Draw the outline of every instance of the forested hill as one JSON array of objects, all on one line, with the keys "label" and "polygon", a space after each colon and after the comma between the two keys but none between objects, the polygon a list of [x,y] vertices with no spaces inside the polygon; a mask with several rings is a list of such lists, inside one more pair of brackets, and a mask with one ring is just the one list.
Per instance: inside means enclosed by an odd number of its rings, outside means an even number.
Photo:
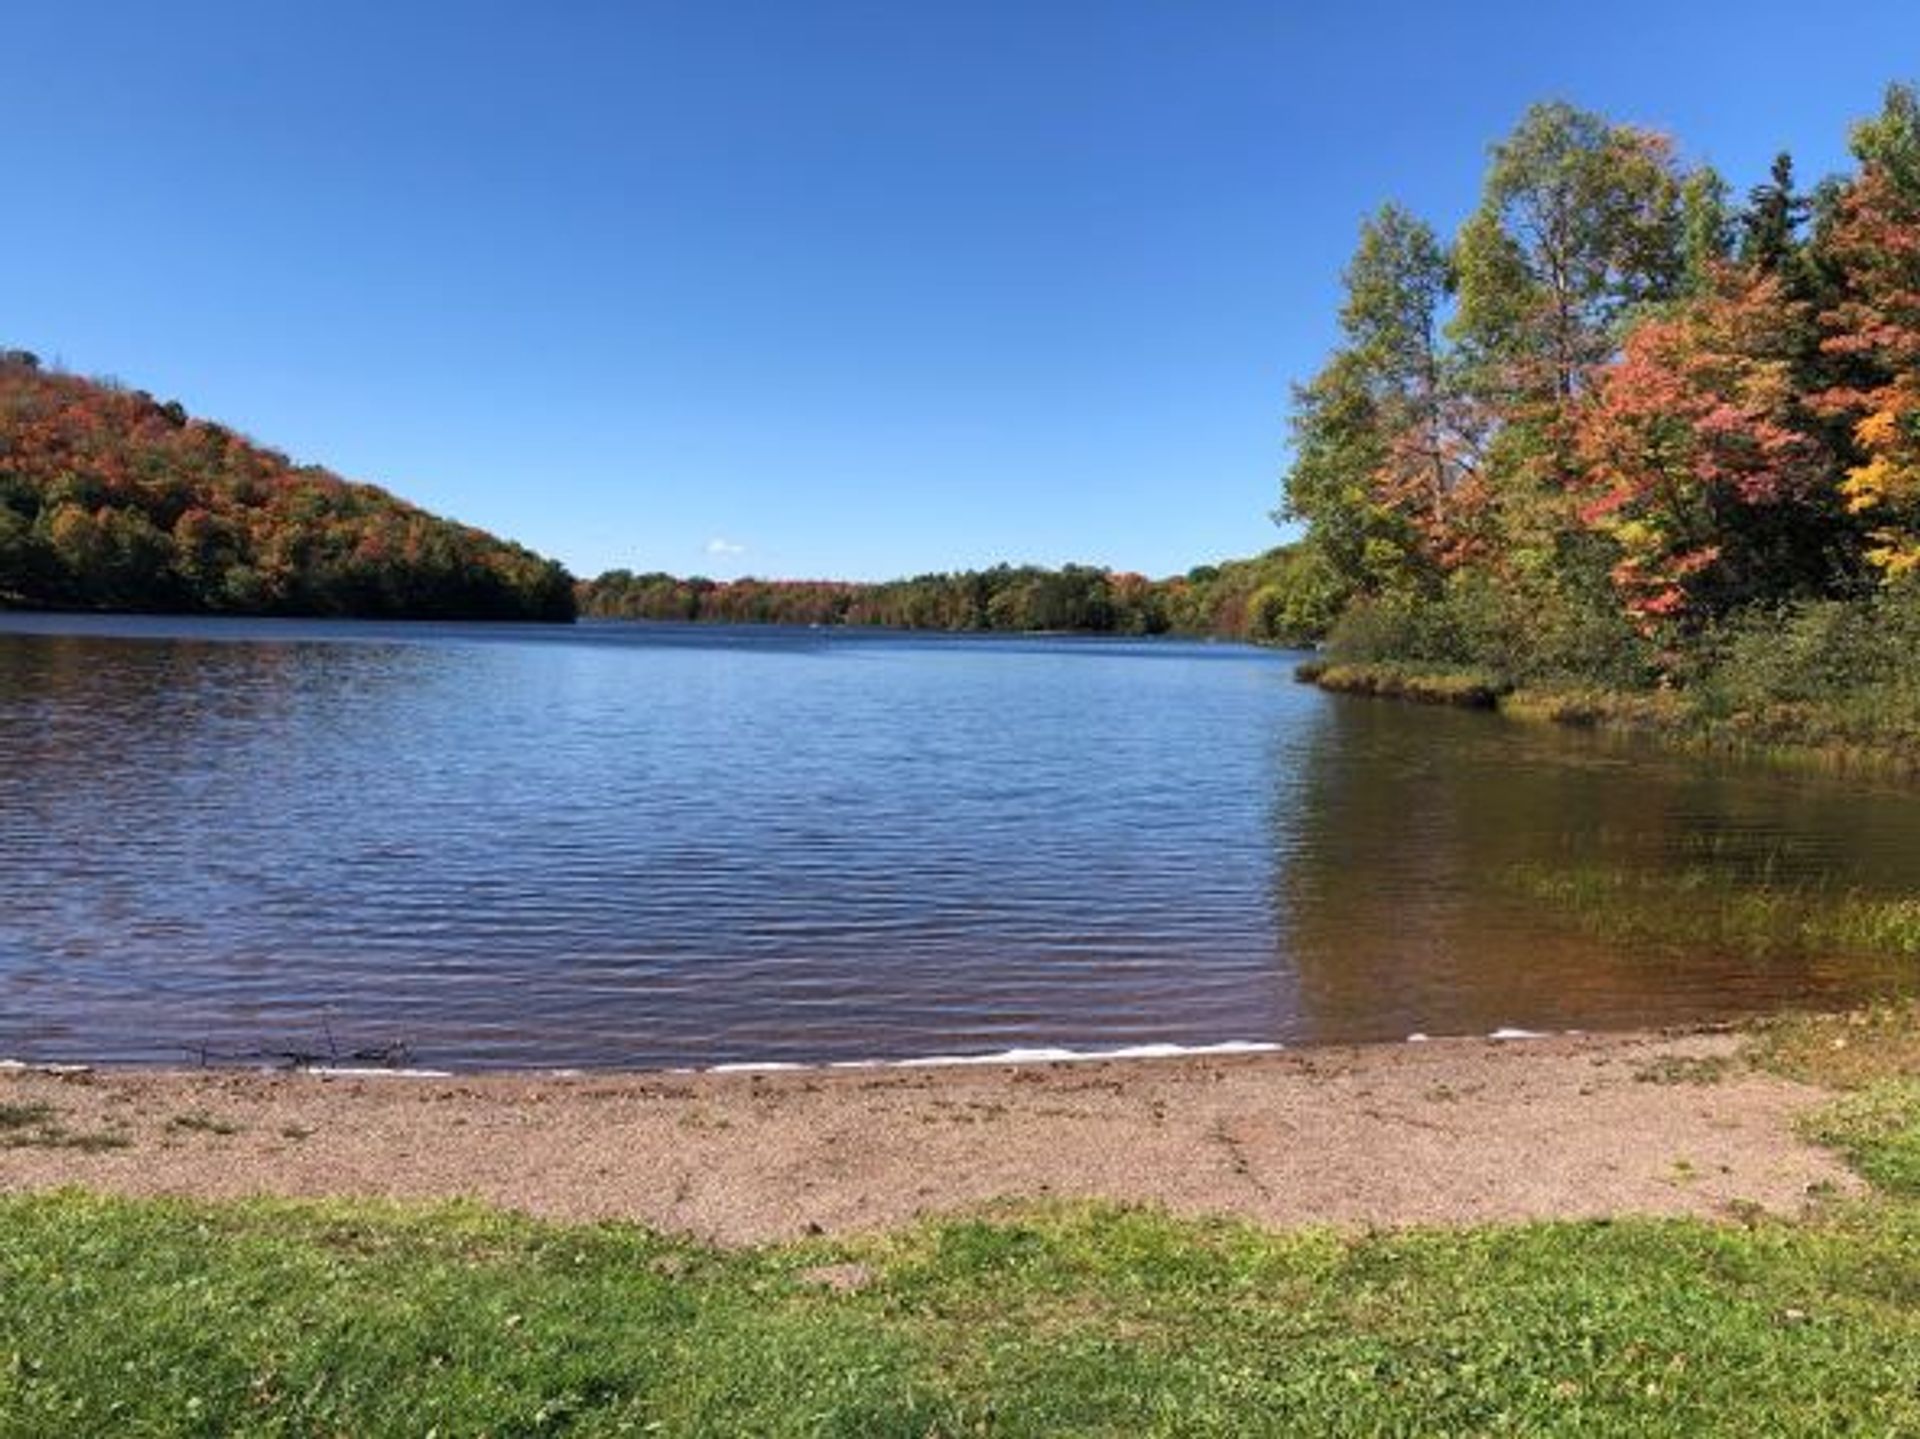
[{"label": "forested hill", "polygon": [[573,580],[560,565],[487,533],[427,513],[374,486],[349,482],[320,467],[295,465],[287,457],[140,391],[44,369],[31,353],[0,351],[0,607],[283,615],[567,621],[574,616]]}]

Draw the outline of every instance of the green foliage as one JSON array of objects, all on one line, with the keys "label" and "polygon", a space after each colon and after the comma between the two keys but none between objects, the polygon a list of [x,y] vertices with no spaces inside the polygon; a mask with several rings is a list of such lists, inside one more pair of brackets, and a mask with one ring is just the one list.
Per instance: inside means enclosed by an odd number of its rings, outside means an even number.
[{"label": "green foliage", "polygon": [[1692,295],[1708,290],[1717,271],[1731,259],[1735,249],[1735,218],[1728,202],[1729,188],[1725,180],[1711,166],[1702,166],[1681,180],[1681,197],[1685,291]]},{"label": "green foliage", "polygon": [[1512,134],[1495,146],[1478,215],[1461,237],[1459,335],[1498,390],[1572,397],[1590,368],[1608,357],[1620,325],[1635,308],[1674,297],[1684,285],[1687,245],[1683,184],[1664,140],[1557,101],[1532,107]]},{"label": "green foliage", "polygon": [[1532,587],[1502,585],[1472,570],[1455,574],[1431,599],[1397,596],[1354,602],[1332,625],[1326,646],[1329,657],[1342,662],[1401,662],[1414,665],[1469,668],[1486,674],[1498,688],[1583,676],[1626,686],[1642,683],[1650,668],[1650,649],[1615,607],[1591,591],[1583,595],[1570,585]]},{"label": "green foliage", "polygon": [[490,535],[427,514],[372,486],[351,484],[323,470],[303,466],[144,394],[45,370],[24,351],[0,354],[0,604],[55,608],[403,617],[567,620],[573,616],[572,581],[560,566]]},{"label": "green foliage", "polygon": [[1704,642],[1689,686],[1705,716],[1760,740],[1772,734],[1813,744],[1853,742],[1920,746],[1920,669],[1913,661],[1920,652],[1920,584],[1907,582],[1852,601],[1818,601],[1744,613],[1731,619]]}]

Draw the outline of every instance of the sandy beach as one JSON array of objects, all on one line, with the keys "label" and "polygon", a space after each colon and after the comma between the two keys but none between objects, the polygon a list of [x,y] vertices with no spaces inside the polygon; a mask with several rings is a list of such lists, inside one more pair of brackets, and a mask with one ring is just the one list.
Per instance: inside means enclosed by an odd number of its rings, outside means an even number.
[{"label": "sandy beach", "polygon": [[398,1076],[204,1070],[12,1070],[0,1075],[0,1103],[42,1115],[41,1129],[14,1128],[0,1154],[0,1191],[71,1186],[134,1195],[469,1197],[555,1219],[619,1218],[726,1244],[865,1230],[1010,1199],[1083,1197],[1161,1204],[1178,1213],[1235,1215],[1269,1225],[1377,1226],[1633,1214],[1734,1216],[1753,1207],[1793,1214],[1814,1194],[1853,1189],[1857,1183],[1833,1156],[1796,1138],[1793,1122],[1822,1092],[1748,1070],[1730,1033],[1553,1037],[1520,1041],[1468,1039],[1257,1054],[1045,1064],[708,1074]]}]

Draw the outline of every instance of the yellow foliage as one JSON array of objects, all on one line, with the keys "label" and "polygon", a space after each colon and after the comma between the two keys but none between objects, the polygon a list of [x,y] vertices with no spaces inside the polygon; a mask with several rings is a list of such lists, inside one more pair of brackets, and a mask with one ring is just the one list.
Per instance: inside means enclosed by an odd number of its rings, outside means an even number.
[{"label": "yellow foliage", "polygon": [[[1857,514],[1882,509],[1907,510],[1920,503],[1920,455],[1908,440],[1916,410],[1897,396],[1857,422],[1854,437],[1868,456],[1867,462],[1850,470],[1840,488],[1849,512]],[[1909,527],[1885,527],[1873,532],[1866,560],[1891,578],[1920,572],[1920,533]]]},{"label": "yellow foliage", "polygon": [[1888,498],[1893,466],[1883,454],[1874,457],[1868,464],[1850,469],[1841,489],[1850,513],[1860,513],[1885,503]]},{"label": "yellow foliage", "polygon": [[1891,531],[1878,531],[1872,536],[1877,543],[1866,551],[1866,559],[1876,567],[1884,571],[1889,579],[1920,573],[1920,538]]},{"label": "yellow foliage", "polygon": [[1891,446],[1896,436],[1897,416],[1891,408],[1882,408],[1862,419],[1855,425],[1855,438],[1862,447],[1870,451],[1877,451]]},{"label": "yellow foliage", "polygon": [[1654,546],[1658,539],[1657,532],[1647,523],[1638,519],[1626,519],[1612,526],[1612,532],[1618,543],[1628,550],[1648,549]]}]

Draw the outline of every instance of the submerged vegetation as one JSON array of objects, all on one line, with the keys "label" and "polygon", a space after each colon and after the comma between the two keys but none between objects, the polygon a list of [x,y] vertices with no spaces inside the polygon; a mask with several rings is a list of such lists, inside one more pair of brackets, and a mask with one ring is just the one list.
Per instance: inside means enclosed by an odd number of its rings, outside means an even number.
[{"label": "submerged vegetation", "polygon": [[189,417],[181,406],[109,383],[46,371],[29,352],[0,351],[0,607],[412,618],[567,620],[575,613],[571,579],[559,565],[484,532],[428,514],[374,486],[351,483],[319,467],[300,465],[217,424]]},{"label": "submerged vegetation", "polygon": [[724,582],[614,569],[579,585],[580,612],[596,618],[702,622],[843,625],[955,631],[1074,631],[1131,635],[1180,634],[1221,636],[1265,643],[1302,644],[1318,636],[1332,617],[1326,587],[1315,588],[1316,560],[1295,547],[1280,547],[1254,558],[1196,567],[1182,576],[1156,580],[1079,564],[1055,569],[1010,565],[875,583],[744,579]]},{"label": "submerged vegetation", "polygon": [[1596,865],[1564,867],[1531,864],[1514,867],[1505,878],[1514,891],[1547,907],[1545,911],[1586,931],[1620,944],[1708,946],[1759,956],[1777,952],[1920,959],[1920,895],[1878,895],[1821,885],[1758,879],[1721,866],[1687,865],[1646,871]]},{"label": "submerged vegetation", "polygon": [[1367,222],[1347,274],[1341,345],[1297,395],[1284,514],[1306,524],[1303,567],[1334,593],[1326,684],[1422,697],[1424,671],[1467,677],[1520,713],[1585,723],[1624,722],[1747,744],[1900,752],[1920,740],[1920,385],[1920,99],[1895,85],[1879,114],[1854,129],[1855,172],[1803,189],[1786,154],[1741,202],[1710,167],[1686,164],[1668,139],[1560,104],[1538,105],[1494,151],[1479,207],[1450,244],[1405,210],[1389,205]]}]

